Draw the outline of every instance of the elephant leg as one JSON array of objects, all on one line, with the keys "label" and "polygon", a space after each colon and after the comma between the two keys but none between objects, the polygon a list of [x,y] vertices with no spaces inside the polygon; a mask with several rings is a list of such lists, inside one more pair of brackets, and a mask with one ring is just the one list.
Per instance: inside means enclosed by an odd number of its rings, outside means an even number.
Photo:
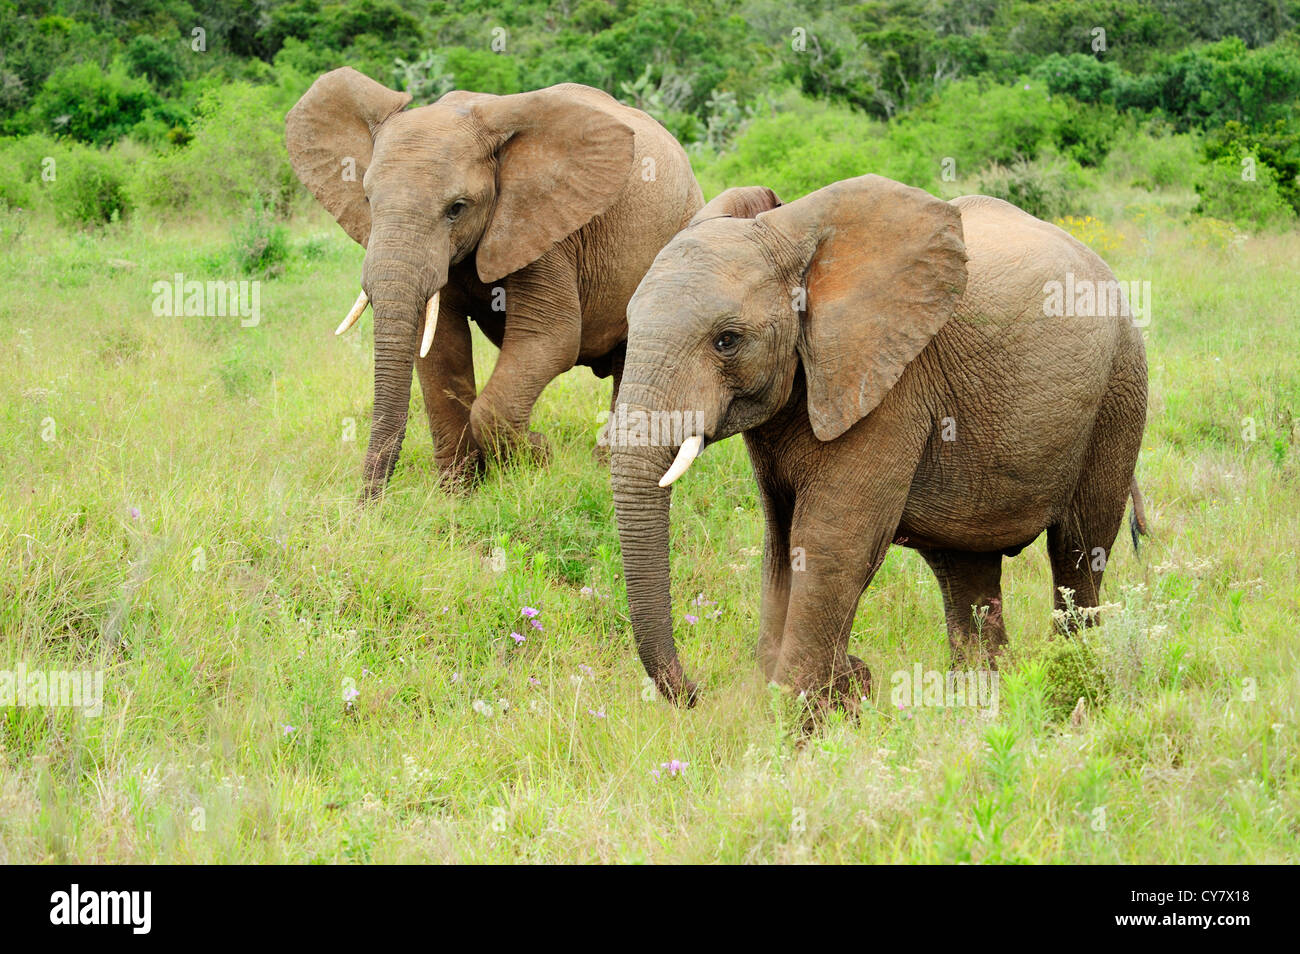
[{"label": "elephant leg", "polygon": [[1000,581],[1002,556],[1001,552],[983,553],[935,549],[919,550],[938,580],[943,598],[951,658],[954,664],[994,664],[1007,640],[1004,622]]},{"label": "elephant leg", "polygon": [[[1091,609],[1099,605],[1102,580],[1128,504],[1132,476],[1140,446],[1145,415],[1145,384],[1139,390],[1130,384],[1114,384],[1103,401],[1080,476],[1062,518],[1048,529],[1048,553],[1053,575],[1054,610],[1066,611],[1067,602],[1061,588],[1072,590],[1071,601],[1076,609]],[[1057,621],[1058,628],[1065,632],[1097,623],[1097,612],[1084,612]]]},{"label": "elephant leg", "polygon": [[901,471],[895,475],[877,473],[869,486],[856,487],[832,480],[825,485],[834,489],[817,494],[814,500],[796,499],[789,543],[803,558],[804,570],[791,570],[790,594],[773,679],[807,694],[814,721],[822,710],[835,705],[853,713],[870,689],[871,675],[865,663],[847,653],[853,622],[860,597],[883,562],[901,518],[910,482],[906,464],[895,457],[888,465]]},{"label": "elephant leg", "polygon": [[791,546],[791,527],[793,500],[787,496],[763,487],[762,496],[766,527],[764,541],[760,627],[757,655],[765,677],[769,680],[776,679],[791,591],[791,580],[796,564],[803,572],[804,564],[793,560]]},{"label": "elephant leg", "polygon": [[453,486],[463,486],[477,478],[482,472],[482,454],[471,433],[470,411],[475,399],[474,367],[469,323],[464,314],[444,297],[440,307],[437,330],[428,355],[417,359],[417,369],[434,444],[436,465],[441,479]]},{"label": "elephant leg", "polygon": [[473,437],[485,452],[503,458],[528,447],[545,457],[548,452],[544,437],[528,430],[532,409],[541,392],[555,377],[575,366],[581,344],[581,305],[578,297],[576,267],[567,243],[560,243],[531,265],[505,278],[506,322],[498,361],[488,382],[470,410],[470,423]]}]

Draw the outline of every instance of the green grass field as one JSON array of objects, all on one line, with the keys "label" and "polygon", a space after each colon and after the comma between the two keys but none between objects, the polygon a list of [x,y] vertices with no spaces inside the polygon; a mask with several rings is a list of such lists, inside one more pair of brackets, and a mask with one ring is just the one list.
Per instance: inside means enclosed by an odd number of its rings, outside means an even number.
[{"label": "green grass field", "polygon": [[[840,720],[803,742],[791,699],[763,683],[755,664],[762,515],[741,440],[716,445],[676,487],[673,511],[674,604],[683,659],[706,689],[696,710],[680,712],[652,695],[633,651],[607,474],[590,453],[611,385],[578,368],[550,386],[533,416],[555,451],[553,463],[495,470],[472,496],[446,497],[430,479],[433,454],[416,387],[403,459],[381,507],[355,506],[370,415],[371,318],[342,340],[330,333],[356,294],[362,254],[324,215],[295,221],[285,274],[262,284],[260,325],[245,329],[237,318],[155,317],[154,280],[232,278],[230,222],[163,226],[138,219],[91,234],[5,219],[0,284],[0,669],[104,669],[104,710],[97,719],[70,708],[0,707],[0,862],[1289,862],[1300,847],[1300,580],[1297,573],[1300,381],[1300,232],[1246,239],[1129,197],[1077,227],[1123,278],[1152,282],[1150,423],[1138,470],[1153,531],[1138,555],[1121,535],[1103,594],[1114,606],[1080,642],[1052,637],[1050,575],[1041,541],[1010,562],[1003,577],[1012,650],[1002,669],[998,713],[890,705],[892,671],[949,668],[939,589],[919,556],[895,547],[861,604],[850,649],[873,668],[877,696],[857,724]],[[478,339],[480,384],[496,352]],[[540,632],[521,616],[523,606],[539,608]]]}]

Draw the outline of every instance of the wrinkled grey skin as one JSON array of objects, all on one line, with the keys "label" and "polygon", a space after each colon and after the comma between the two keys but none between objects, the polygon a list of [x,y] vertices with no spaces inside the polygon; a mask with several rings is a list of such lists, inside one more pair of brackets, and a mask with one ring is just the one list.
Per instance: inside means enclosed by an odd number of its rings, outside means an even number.
[{"label": "wrinkled grey skin", "polygon": [[[1043,286],[1072,272],[1076,280],[1112,281],[1113,274],[1095,254],[1064,232],[1000,200],[972,195],[948,202],[877,176],[838,182],[784,207],[768,189],[733,189],[713,201],[659,254],[629,305],[629,343],[620,401],[633,410],[702,410],[706,445],[743,432],[759,486],[766,520],[758,658],[766,677],[807,693],[815,708],[834,703],[851,708],[870,685],[870,672],[846,651],[857,604],[892,543],[919,550],[942,588],[951,649],[958,659],[993,661],[1006,638],[1001,609],[1000,564],[1046,531],[1054,587],[1069,587],[1078,606],[1096,606],[1103,573],[1093,555],[1109,554],[1126,508],[1145,423],[1147,379],[1143,339],[1129,316],[1048,317]],[[618,445],[610,461],[630,609],[639,656],[662,692],[680,702],[693,702],[696,686],[685,677],[673,643],[668,548],[670,490],[657,486],[678,448]],[[800,288],[807,288],[803,311],[791,307]]]},{"label": "wrinkled grey skin", "polygon": [[[397,461],[406,426],[413,365],[418,369],[440,474],[458,484],[480,472],[485,455],[529,448],[545,453],[545,440],[528,429],[533,405],[549,381],[579,363],[618,382],[626,333],[626,303],[655,255],[703,203],[683,149],[657,121],[595,89],[572,83],[503,97],[454,90],[432,105],[406,110],[410,98],[345,67],[321,76],[286,117],[286,142],[295,173],[366,252],[361,284],[374,306],[374,418],[364,464],[365,496],[380,494]],[[482,394],[476,392],[468,317],[502,350]],[[441,291],[437,330],[428,355],[418,358],[426,301]],[[351,302],[339,302],[339,318]]]}]

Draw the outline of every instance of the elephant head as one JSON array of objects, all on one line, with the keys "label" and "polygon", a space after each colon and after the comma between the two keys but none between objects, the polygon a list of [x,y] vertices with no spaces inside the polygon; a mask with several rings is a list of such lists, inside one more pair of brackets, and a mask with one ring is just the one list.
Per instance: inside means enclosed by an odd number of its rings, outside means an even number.
[{"label": "elephant head", "polygon": [[361,294],[337,333],[347,330],[371,303],[375,314],[374,418],[365,460],[366,496],[380,492],[395,465],[405,430],[412,371],[417,347],[424,356],[432,344],[440,290],[448,280],[449,268],[471,255],[480,281],[491,284],[539,259],[548,249],[604,211],[626,186],[635,152],[632,129],[590,103],[577,87],[557,87],[507,96],[453,92],[432,105],[405,111],[412,97],[389,89],[348,67],[322,75],[286,116],[286,143],[295,173],[354,240],[366,248]]},{"label": "elephant head", "polygon": [[958,209],[924,192],[875,175],[835,183],[785,206],[768,190],[732,189],[712,201],[660,253],[628,305],[629,336],[619,413],[629,415],[681,412],[697,429],[679,442],[615,440],[611,465],[630,612],[639,653],[648,673],[667,697],[690,704],[695,686],[685,679],[673,642],[669,584],[668,523],[671,485],[708,444],[763,424],[792,401],[797,372],[802,366],[807,420],[819,441],[833,441],[874,409],[951,314],[966,285],[966,257]]}]

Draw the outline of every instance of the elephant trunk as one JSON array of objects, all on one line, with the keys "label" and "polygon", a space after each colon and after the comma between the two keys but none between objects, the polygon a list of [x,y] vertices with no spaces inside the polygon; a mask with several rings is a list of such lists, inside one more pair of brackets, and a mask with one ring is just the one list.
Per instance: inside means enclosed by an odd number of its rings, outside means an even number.
[{"label": "elephant trunk", "polygon": [[663,695],[680,705],[694,705],[697,686],[685,678],[675,647],[672,624],[669,561],[669,514],[672,488],[661,488],[658,481],[672,461],[674,448],[626,446],[614,443],[611,456],[612,487],[622,551],[627,594],[637,651],[645,669]]},{"label": "elephant trunk", "polygon": [[363,280],[374,311],[374,397],[372,425],[364,465],[364,499],[373,499],[382,493],[399,457],[408,416],[413,366],[423,328],[427,301],[441,287],[447,269],[438,270],[430,264],[427,245],[408,233],[387,234],[373,231],[367,253]]}]

